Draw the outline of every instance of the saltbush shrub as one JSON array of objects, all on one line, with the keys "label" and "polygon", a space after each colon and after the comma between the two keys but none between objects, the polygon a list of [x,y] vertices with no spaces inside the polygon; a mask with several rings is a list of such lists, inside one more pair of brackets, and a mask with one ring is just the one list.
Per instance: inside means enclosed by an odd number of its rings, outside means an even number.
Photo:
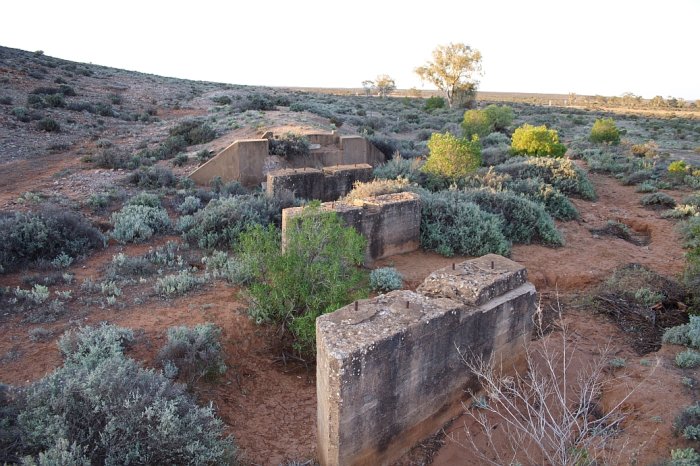
[{"label": "saltbush shrub", "polygon": [[86,254],[90,251],[104,246],[106,238],[85,217],[78,213],[68,210],[48,207],[38,212],[0,212],[0,273],[12,271],[22,266],[41,260],[51,260],[63,254],[73,258]]},{"label": "saltbush shrub", "polygon": [[678,367],[683,368],[694,368],[700,365],[700,352],[692,349],[686,349],[676,355],[675,361]]},{"label": "saltbush shrub", "polygon": [[521,195],[532,201],[542,204],[549,215],[556,219],[566,221],[573,220],[578,218],[578,212],[571,200],[558,189],[551,185],[543,182],[537,178],[523,179],[508,181],[505,185],[508,190]]},{"label": "saltbush shrub", "polygon": [[503,218],[502,227],[504,236],[511,242],[528,244],[534,241],[539,241],[545,244],[558,246],[563,245],[563,238],[556,228],[552,219],[541,204],[536,203],[516,194],[506,191],[499,192],[483,189],[462,192],[461,200],[472,202],[478,206],[483,211],[498,215]]},{"label": "saltbush shrub", "polygon": [[434,193],[424,190],[417,190],[421,197],[421,216],[420,235],[421,245],[424,249],[433,250],[445,256],[451,256],[456,254],[478,256],[490,253],[505,255],[510,254],[510,244],[503,234],[503,221],[501,217],[483,211],[475,204],[467,199],[464,193],[456,191],[445,191]]},{"label": "saltbush shrub", "polygon": [[445,107],[445,98],[437,96],[433,96],[425,100],[424,110],[429,113],[437,109],[441,109]]},{"label": "saltbush shrub", "polygon": [[179,273],[163,276],[157,280],[154,288],[157,293],[164,297],[170,297],[184,294],[193,289],[197,288],[206,282],[206,278],[197,276],[188,270],[181,270]]},{"label": "saltbush shrub", "polygon": [[221,336],[221,328],[212,323],[204,323],[193,327],[181,326],[170,327],[167,332],[167,341],[165,345],[159,352],[158,357],[165,369],[172,376],[175,371],[178,379],[190,385],[202,378],[210,381],[225,373],[227,368],[223,358],[220,340]]},{"label": "saltbush shrub", "polygon": [[449,180],[453,180],[464,177],[474,172],[481,164],[481,146],[478,139],[470,140],[456,137],[450,133],[434,133],[428,142],[428,148],[430,152],[426,161],[421,170],[429,176],[440,178],[445,178]]},{"label": "saltbush shrub", "polygon": [[481,143],[484,148],[494,146],[499,146],[506,145],[510,147],[511,140],[508,136],[500,132],[493,132],[480,139]]},{"label": "saltbush shrub", "polygon": [[675,417],[673,424],[673,428],[675,435],[679,435],[688,440],[700,440],[700,403],[696,403],[686,407]]},{"label": "saltbush shrub", "polygon": [[123,356],[124,350],[129,348],[136,340],[131,329],[104,323],[97,327],[85,326],[75,330],[68,331],[62,335],[58,342],[58,346],[66,364],[79,365],[88,368],[93,368],[105,360],[118,356]]},{"label": "saltbush shrub", "polygon": [[352,190],[348,193],[344,199],[349,201],[382,195],[403,192],[409,188],[410,184],[405,178],[401,178],[397,179],[378,179],[364,183],[359,181],[355,182]]},{"label": "saltbush shrub", "polygon": [[186,215],[190,215],[196,212],[202,208],[202,201],[198,197],[192,196],[186,196],[181,204],[177,207],[177,211],[181,214]]},{"label": "saltbush shrub", "polygon": [[370,272],[369,279],[370,288],[375,291],[387,292],[395,290],[401,289],[403,285],[403,276],[393,267],[384,267],[375,269]]},{"label": "saltbush shrub", "polygon": [[604,118],[600,119],[596,119],[592,127],[589,139],[595,143],[601,143],[618,144],[620,141],[620,132],[612,118]]},{"label": "saltbush shrub", "polygon": [[177,176],[168,168],[157,166],[139,170],[132,173],[129,178],[129,182],[140,187],[148,189],[156,189],[164,187],[174,187],[178,182]]},{"label": "saltbush shrub", "polygon": [[587,200],[595,200],[596,196],[594,188],[585,171],[575,165],[573,161],[566,159],[554,159],[541,157],[527,158],[516,157],[511,159],[507,162],[493,167],[493,171],[510,175],[514,180],[539,178],[545,183],[552,185],[565,194],[577,196]]},{"label": "saltbush shrub", "polygon": [[183,232],[183,237],[190,243],[206,249],[229,249],[235,246],[239,235],[248,228],[254,225],[266,225],[270,223],[279,224],[281,220],[281,208],[290,206],[263,195],[251,194],[217,199],[213,200],[203,209],[193,213],[191,227]]},{"label": "saltbush shrub", "polygon": [[322,212],[318,204],[313,203],[287,225],[284,251],[280,254],[281,240],[279,231],[270,225],[267,229],[257,225],[240,236],[240,253],[256,264],[254,278],[247,292],[250,299],[249,313],[258,323],[271,322],[279,324],[292,341],[292,347],[302,355],[312,357],[315,353],[315,321],[318,316],[335,310],[357,299],[366,297],[366,273],[359,267],[364,259],[366,240],[351,227],[347,227],[335,212]]},{"label": "saltbush shrub", "polygon": [[129,205],[138,205],[157,208],[161,207],[161,202],[160,198],[157,194],[145,192],[140,192],[134,196],[129,199],[126,204]]},{"label": "saltbush shrub", "polygon": [[55,120],[51,118],[43,118],[37,122],[37,128],[47,132],[60,132],[61,130],[60,124]]},{"label": "saltbush shrub", "polygon": [[93,163],[96,167],[110,169],[136,168],[137,162],[130,154],[116,147],[106,147],[101,149],[94,154],[82,159],[83,161]]},{"label": "saltbush shrub", "polygon": [[563,144],[559,143],[558,132],[553,129],[547,129],[546,125],[538,126],[533,126],[528,124],[524,124],[513,133],[511,146],[513,153],[530,156],[559,158],[565,154],[566,148]]},{"label": "saltbush shrub", "polygon": [[[32,455],[27,461],[43,460],[45,464],[231,464],[235,449],[232,441],[223,435],[223,424],[214,414],[212,407],[199,408],[181,385],[175,384],[156,371],[143,369],[133,360],[116,354],[94,364],[67,363],[46,377],[23,389],[17,422],[19,432],[18,455]],[[52,463],[50,459],[60,457],[60,462]]]},{"label": "saltbush shrub", "polygon": [[424,162],[420,159],[415,158],[411,159],[404,159],[400,154],[396,153],[393,158],[384,164],[379,166],[374,169],[373,174],[375,178],[384,179],[395,179],[402,178],[407,180],[411,183],[420,183],[423,177],[421,170],[421,168]]},{"label": "saltbush shrub", "polygon": [[645,206],[650,206],[655,207],[655,206],[672,208],[677,204],[674,198],[667,194],[662,192],[655,192],[653,193],[646,194],[640,198],[640,203]]},{"label": "saltbush shrub", "polygon": [[171,223],[167,213],[163,208],[140,205],[126,205],[119,211],[112,214],[111,219],[113,229],[110,235],[121,243],[132,242],[141,242],[150,238],[155,234],[163,232],[171,227]]}]

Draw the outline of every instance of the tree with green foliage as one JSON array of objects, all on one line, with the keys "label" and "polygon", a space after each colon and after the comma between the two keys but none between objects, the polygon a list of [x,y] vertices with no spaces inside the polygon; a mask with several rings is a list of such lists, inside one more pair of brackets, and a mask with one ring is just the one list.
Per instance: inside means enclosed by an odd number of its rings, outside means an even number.
[{"label": "tree with green foliage", "polygon": [[512,122],[514,117],[512,109],[508,106],[498,106],[492,104],[481,110],[469,110],[465,112],[461,126],[464,132],[465,137],[470,138],[475,135],[482,138],[494,132],[503,132]]},{"label": "tree with green foliage", "polygon": [[514,153],[519,155],[536,156],[559,158],[565,154],[566,148],[559,140],[557,131],[553,129],[547,129],[546,125],[536,126],[525,124],[515,130],[513,134],[511,147]]},{"label": "tree with green foliage", "polygon": [[318,203],[311,203],[299,216],[292,218],[287,226],[283,249],[280,232],[272,225],[266,228],[257,225],[240,236],[240,256],[251,265],[254,275],[252,282],[247,291],[250,302],[249,314],[259,323],[269,322],[279,324],[285,336],[291,337],[292,347],[303,357],[315,355],[315,320],[318,316],[335,310],[353,301],[367,296],[367,275],[359,266],[363,263],[366,241],[357,231],[345,225],[336,213],[322,211]]},{"label": "tree with green foliage", "polygon": [[388,75],[384,74],[378,76],[374,82],[374,86],[377,90],[378,93],[381,98],[385,97],[396,89],[396,85],[394,80]]},{"label": "tree with green foliage", "polygon": [[433,60],[415,69],[415,71],[421,79],[429,82],[434,85],[445,94],[449,106],[451,109],[460,96],[471,96],[475,94],[478,82],[473,78],[481,73],[481,52],[462,43],[451,43],[447,45],[440,45],[432,52]]},{"label": "tree with green foliage", "polygon": [[600,119],[596,119],[591,130],[590,137],[590,141],[597,143],[619,144],[620,140],[620,132],[612,118],[604,118]]},{"label": "tree with green foliage", "polygon": [[422,171],[430,176],[455,180],[466,176],[474,172],[481,164],[481,145],[477,137],[470,139],[462,138],[458,138],[448,132],[446,133],[434,133],[431,137],[427,144],[429,151],[429,155],[425,163],[422,168]]}]

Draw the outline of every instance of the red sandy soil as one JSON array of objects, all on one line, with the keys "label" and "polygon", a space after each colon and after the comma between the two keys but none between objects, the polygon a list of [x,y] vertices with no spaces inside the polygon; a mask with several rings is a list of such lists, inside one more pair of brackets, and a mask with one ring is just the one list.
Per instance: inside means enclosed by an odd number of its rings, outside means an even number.
[{"label": "red sandy soil", "polygon": [[[195,293],[169,301],[149,300],[145,306],[131,306],[124,309],[94,309],[70,312],[54,323],[40,325],[53,333],[47,341],[31,342],[28,332],[39,325],[22,323],[18,317],[1,315],[0,362],[0,382],[22,385],[41,378],[62,363],[56,342],[64,330],[106,321],[143,332],[129,354],[149,367],[157,367],[156,356],[169,326],[212,322],[221,325],[228,372],[214,384],[199,383],[193,392],[201,403],[213,403],[249,464],[274,465],[289,459],[315,458],[315,423],[316,417],[315,370],[295,364],[282,364],[273,329],[257,326],[247,318],[244,301],[235,289],[219,282]],[[575,201],[582,220],[559,224],[566,240],[566,246],[554,249],[538,245],[515,246],[511,257],[528,268],[530,278],[541,294],[553,298],[558,292],[565,298],[579,293],[603,280],[615,267],[632,262],[641,263],[662,274],[676,276],[683,268],[683,251],[672,221],[659,218],[658,212],[643,208],[633,187],[626,187],[607,177],[590,175],[600,199],[595,202]],[[610,342],[617,345],[614,355],[628,359],[626,366],[613,374],[625,383],[616,384],[618,392],[630,384],[641,384],[623,407],[628,416],[619,442],[628,441],[620,465],[636,454],[640,465],[668,456],[670,449],[685,445],[670,432],[673,418],[682,407],[693,403],[695,394],[680,383],[681,375],[698,376],[694,371],[682,371],[673,365],[674,348],[666,348],[643,359],[660,362],[653,373],[622,341],[617,327],[604,318],[580,308],[566,311],[565,320],[570,328],[569,336],[577,345],[583,362],[597,355],[600,347]],[[376,266],[394,264],[405,277],[407,286],[413,289],[433,270],[464,259],[460,257],[446,258],[431,253],[415,252],[384,260]],[[120,250],[135,255],[155,243],[144,246],[112,246],[71,267],[78,280],[91,275],[98,276],[100,268]],[[595,238],[588,229],[601,227],[610,219],[625,223],[640,233],[648,234],[652,241],[646,246],[637,246],[619,239],[607,237]],[[481,464],[467,449],[448,439],[436,456],[434,465]],[[450,434],[459,441],[466,417],[452,423]],[[32,191],[30,181],[13,180],[13,192]],[[0,285],[16,285],[19,276],[6,276]],[[604,400],[613,400],[619,393],[607,393]],[[47,179],[35,178],[33,183],[47,183]]]}]

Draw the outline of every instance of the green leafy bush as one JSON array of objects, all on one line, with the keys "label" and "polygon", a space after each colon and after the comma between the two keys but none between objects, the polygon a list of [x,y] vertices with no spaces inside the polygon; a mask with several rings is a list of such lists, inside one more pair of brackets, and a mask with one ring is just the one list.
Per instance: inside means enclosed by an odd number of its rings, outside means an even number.
[{"label": "green leafy bush", "polygon": [[126,205],[118,212],[113,213],[111,217],[111,221],[113,225],[111,236],[121,243],[132,242],[141,242],[147,240],[155,234],[165,231],[171,227],[171,223],[167,213],[163,208],[140,205]]},{"label": "green leafy bush", "polygon": [[204,323],[194,327],[180,326],[170,327],[167,332],[167,342],[159,352],[158,357],[164,367],[164,371],[171,376],[176,376],[190,385],[202,378],[212,380],[225,373],[227,368],[223,358],[220,340],[221,336],[221,328],[212,323]]},{"label": "green leafy bush", "polygon": [[619,144],[620,140],[620,132],[612,118],[603,118],[601,119],[596,119],[592,127],[590,135],[590,141],[597,143]]},{"label": "green leafy bush", "polygon": [[428,142],[429,155],[422,169],[424,173],[437,178],[445,178],[449,180],[454,180],[468,175],[474,172],[481,164],[481,147],[478,139],[470,140],[458,138],[450,133],[434,133]]},{"label": "green leafy bush", "polygon": [[433,96],[425,100],[424,110],[429,113],[437,109],[441,109],[445,107],[445,98],[437,96]]},{"label": "green leafy bush", "polygon": [[469,201],[464,193],[456,191],[445,191],[434,193],[424,190],[419,190],[422,205],[420,233],[421,245],[424,249],[433,250],[445,256],[451,256],[455,254],[478,256],[490,253],[506,255],[510,254],[510,244],[503,234],[502,217],[482,211],[475,203]]},{"label": "green leafy bush", "polygon": [[528,124],[524,124],[513,132],[511,147],[514,153],[530,156],[560,158],[565,154],[566,148],[563,144],[559,143],[558,132],[553,129],[549,129],[544,125],[536,127]]},{"label": "green leafy bush", "polygon": [[185,142],[186,146],[201,144],[208,142],[216,138],[216,132],[206,123],[200,120],[189,120],[178,124],[174,128],[170,129],[169,133],[171,137],[182,137]]},{"label": "green leafy bush", "polygon": [[105,238],[85,217],[78,213],[68,210],[48,207],[38,212],[0,212],[0,273],[12,271],[22,266],[41,260],[51,260],[63,254],[73,258],[86,254],[90,251],[104,246]]},{"label": "green leafy bush", "polygon": [[465,137],[470,139],[474,136],[482,137],[487,135],[493,131],[492,123],[489,117],[484,110],[469,110],[465,112],[461,126]]},{"label": "green leafy bush", "polygon": [[281,208],[288,206],[279,201],[262,195],[252,195],[242,195],[212,200],[205,208],[196,212],[193,216],[191,227],[182,233],[184,237],[190,243],[206,249],[228,249],[235,246],[239,235],[248,228],[254,225],[266,225],[270,223],[280,224],[281,218]]},{"label": "green leafy bush", "polygon": [[514,117],[513,109],[507,105],[499,106],[492,104],[484,108],[484,110],[491,124],[491,132],[503,132],[512,124]]},{"label": "green leafy bush", "polygon": [[686,407],[675,419],[673,425],[675,435],[680,435],[687,440],[700,440],[700,403],[696,403]]},{"label": "green leafy bush", "polygon": [[286,158],[303,157],[309,155],[310,147],[309,141],[305,136],[288,133],[280,139],[269,139],[269,154],[280,156]]},{"label": "green leafy bush", "polygon": [[291,336],[293,348],[305,356],[313,356],[315,352],[315,320],[318,316],[335,310],[357,299],[366,297],[366,274],[359,267],[364,259],[366,240],[352,228],[345,226],[343,221],[333,212],[322,212],[317,204],[312,204],[287,225],[284,251],[280,254],[281,240],[279,232],[273,227],[255,226],[240,236],[240,254],[256,264],[254,278],[247,291],[250,301],[249,313],[258,323],[269,322],[280,324],[287,335]]},{"label": "green leafy bush", "polygon": [[692,448],[687,448],[683,449],[675,449],[671,450],[671,460],[665,464],[668,466],[695,466],[700,464],[700,455]]},{"label": "green leafy bush", "polygon": [[403,276],[393,267],[384,267],[375,269],[370,272],[369,279],[370,288],[375,291],[389,292],[390,291],[401,289],[403,285]]},{"label": "green leafy bush", "polygon": [[664,333],[662,340],[664,343],[688,346],[693,348],[700,349],[700,316],[696,315],[690,315],[688,324],[684,324],[667,329]]}]

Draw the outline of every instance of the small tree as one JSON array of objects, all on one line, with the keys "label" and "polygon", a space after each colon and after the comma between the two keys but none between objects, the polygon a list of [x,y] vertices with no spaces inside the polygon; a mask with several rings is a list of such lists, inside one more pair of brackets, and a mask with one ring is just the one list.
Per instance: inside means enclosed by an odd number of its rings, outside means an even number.
[{"label": "small tree", "polygon": [[590,141],[597,143],[603,143],[618,144],[620,141],[620,133],[613,119],[611,118],[605,118],[601,119],[596,119],[591,130],[590,137]]},{"label": "small tree", "polygon": [[479,141],[476,137],[470,140],[465,138],[458,138],[449,133],[434,133],[431,137],[427,144],[429,151],[429,155],[424,165],[422,170],[429,175],[454,180],[468,175],[475,171],[481,164],[481,146]]},{"label": "small tree", "polygon": [[492,105],[486,107],[484,110],[490,121],[492,126],[492,132],[494,131],[503,132],[513,123],[514,115],[512,108],[506,105],[502,106]]},{"label": "small tree", "polygon": [[549,129],[544,125],[536,127],[528,124],[525,124],[515,130],[513,134],[511,147],[514,153],[530,156],[541,156],[557,158],[562,157],[566,151],[566,147],[559,142],[557,130]]},{"label": "small tree", "polygon": [[370,96],[374,87],[374,81],[370,80],[364,80],[366,81],[362,81],[362,86],[364,90],[366,96]]},{"label": "small tree", "polygon": [[464,132],[464,136],[470,138],[474,135],[484,137],[493,132],[503,132],[512,122],[514,117],[512,109],[508,106],[489,105],[482,110],[470,110],[466,111],[463,118],[462,127]]},{"label": "small tree", "polygon": [[461,95],[474,93],[478,84],[474,76],[481,74],[481,52],[461,43],[444,45],[440,45],[433,52],[433,60],[415,69],[420,78],[431,83],[444,93],[450,108],[452,108],[457,98]]},{"label": "small tree", "polygon": [[385,97],[396,89],[395,81],[387,74],[377,76],[374,85],[378,92],[380,97],[383,98]]}]

